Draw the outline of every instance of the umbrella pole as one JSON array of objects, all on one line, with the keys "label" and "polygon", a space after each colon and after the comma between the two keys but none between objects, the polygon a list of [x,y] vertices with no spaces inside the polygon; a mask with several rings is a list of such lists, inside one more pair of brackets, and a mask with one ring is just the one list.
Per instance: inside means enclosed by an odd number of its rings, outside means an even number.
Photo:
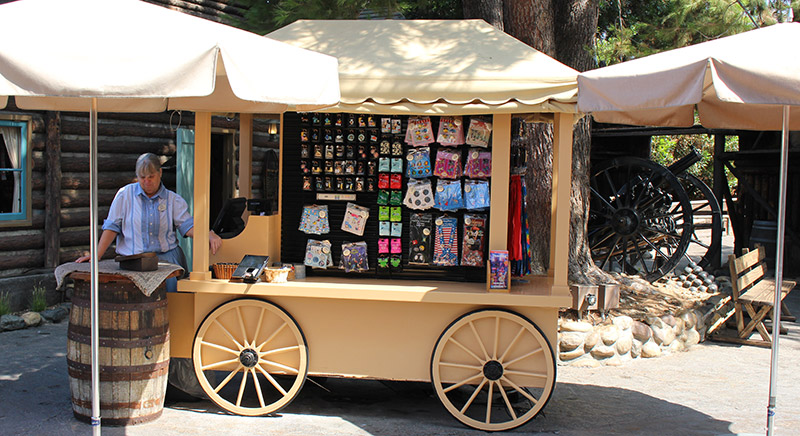
[{"label": "umbrella pole", "polygon": [[92,410],[91,423],[93,430],[93,435],[97,436],[101,435],[100,407],[99,364],[99,319],[98,260],[104,253],[97,253],[98,231],[97,224],[98,220],[97,169],[97,126],[98,122],[97,111],[97,99],[92,97],[90,113],[90,148],[89,152],[90,160],[90,235],[91,271],[91,295],[90,299],[91,313],[91,376],[92,398]]},{"label": "umbrella pole", "polygon": [[783,271],[786,192],[788,165],[789,106],[783,106],[782,139],[780,166],[780,175],[777,234],[776,241],[776,253],[775,286],[773,312],[772,338],[770,375],[769,398],[767,416],[767,436],[772,436],[773,432],[777,390],[777,371],[780,328],[782,279]]}]

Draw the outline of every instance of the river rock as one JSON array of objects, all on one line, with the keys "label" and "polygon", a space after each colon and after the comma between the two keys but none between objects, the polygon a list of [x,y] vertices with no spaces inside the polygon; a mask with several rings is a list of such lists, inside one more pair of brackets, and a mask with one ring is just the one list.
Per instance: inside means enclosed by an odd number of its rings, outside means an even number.
[{"label": "river rock", "polygon": [[619,366],[623,365],[624,361],[623,360],[620,356],[613,356],[603,361],[602,363],[607,366]]},{"label": "river rock", "polygon": [[656,327],[660,328],[664,326],[664,323],[661,318],[654,316],[647,316],[645,320],[647,325],[648,324],[652,327]]},{"label": "river rock", "polygon": [[676,323],[676,321],[675,317],[669,314],[666,314],[661,316],[661,320],[667,325],[671,327],[675,327]]},{"label": "river rock", "polygon": [[647,342],[652,336],[652,332],[651,328],[647,325],[639,321],[633,321],[631,328],[632,333],[634,338],[638,340],[642,343]]},{"label": "river rock", "polygon": [[586,358],[576,359],[570,362],[569,361],[569,365],[574,367],[593,368],[597,368],[602,366],[602,364],[596,360],[591,358]]},{"label": "river rock", "polygon": [[690,329],[694,328],[697,322],[697,318],[693,311],[687,311],[679,314],[679,318],[683,321],[685,329]]},{"label": "river rock", "polygon": [[572,360],[584,355],[585,353],[583,348],[578,348],[571,351],[563,352],[559,353],[559,359],[563,362],[571,361]]},{"label": "river rock", "polygon": [[0,331],[6,331],[17,330],[25,328],[26,326],[24,319],[16,315],[7,314],[0,317]]},{"label": "river rock", "polygon": [[559,344],[560,350],[565,351],[570,351],[575,349],[579,347],[582,343],[585,335],[581,333],[571,332],[567,332],[559,335]]},{"label": "river rock", "polygon": [[657,344],[666,346],[672,343],[675,339],[675,333],[673,329],[665,326],[664,328],[652,327],[653,335],[653,339]]},{"label": "river rock", "polygon": [[685,324],[683,320],[679,317],[675,317],[673,318],[675,321],[675,326],[674,324],[673,329],[675,332],[676,336],[681,334],[684,330],[685,328]]},{"label": "river rock", "polygon": [[24,321],[27,327],[38,326],[42,323],[42,318],[40,314],[36,312],[27,312],[23,314],[22,313],[21,317]]},{"label": "river rock", "polygon": [[669,344],[669,350],[672,352],[677,352],[684,351],[686,347],[685,347],[683,342],[676,340]]},{"label": "river rock", "polygon": [[44,319],[53,323],[59,323],[65,319],[69,314],[67,309],[60,306],[58,307],[40,312],[40,314]]},{"label": "river rock", "polygon": [[622,330],[626,330],[631,328],[633,321],[631,317],[624,315],[616,317],[612,320],[613,324]]},{"label": "river rock", "polygon": [[577,321],[564,321],[560,327],[562,332],[576,332],[585,333],[590,332],[593,328],[592,324],[587,322]]},{"label": "river rock", "polygon": [[615,325],[607,325],[600,327],[597,331],[600,333],[603,344],[607,345],[611,345],[615,343],[618,339],[620,335],[620,329]]},{"label": "river rock", "polygon": [[631,348],[630,353],[631,357],[636,358],[637,358],[641,355],[642,347],[642,342],[636,339],[633,339]]},{"label": "river rock", "polygon": [[684,341],[683,339],[684,344],[687,348],[697,344],[700,342],[700,335],[697,331],[693,329],[689,329],[684,332],[683,337],[684,335]]},{"label": "river rock", "polygon": [[648,358],[657,357],[662,354],[661,349],[654,341],[649,341],[643,344],[641,352],[641,356],[644,358]]},{"label": "river rock", "polygon": [[591,354],[594,358],[599,359],[603,359],[608,358],[615,355],[615,351],[614,348],[606,345],[599,345],[592,349]]},{"label": "river rock", "polygon": [[589,351],[597,345],[600,340],[600,333],[597,331],[593,331],[587,335],[584,340],[584,350]]},{"label": "river rock", "polygon": [[633,338],[632,339],[632,335],[622,335],[615,344],[616,351],[619,355],[623,355],[631,351]]}]

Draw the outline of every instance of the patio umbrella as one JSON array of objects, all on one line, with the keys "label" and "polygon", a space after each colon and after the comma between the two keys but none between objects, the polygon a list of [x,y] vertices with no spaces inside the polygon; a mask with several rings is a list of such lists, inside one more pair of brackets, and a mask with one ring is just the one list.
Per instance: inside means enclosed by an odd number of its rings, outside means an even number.
[{"label": "patio umbrella", "polygon": [[99,401],[97,303],[97,121],[97,111],[122,112],[157,112],[174,109],[208,112],[276,113],[289,109],[304,111],[332,105],[339,101],[338,62],[332,57],[297,48],[241,30],[135,0],[21,0],[0,6],[0,86],[0,109],[6,106],[8,96],[15,96],[16,105],[24,110],[90,111],[91,280],[92,348],[92,423],[97,434],[100,428]]},{"label": "patio umbrella", "polygon": [[[692,126],[696,109],[702,125],[709,128],[732,128],[752,130],[782,130],[782,138],[776,255],[776,282],[773,320],[780,320],[780,294],[782,285],[789,129],[800,130],[800,58],[785,50],[800,41],[800,23],[784,23],[646,57],[583,73],[578,76],[578,111],[591,112],[596,121],[625,124],[659,126]],[[768,434],[772,433],[776,396],[779,323],[774,321],[770,375],[770,389],[767,418]]]}]

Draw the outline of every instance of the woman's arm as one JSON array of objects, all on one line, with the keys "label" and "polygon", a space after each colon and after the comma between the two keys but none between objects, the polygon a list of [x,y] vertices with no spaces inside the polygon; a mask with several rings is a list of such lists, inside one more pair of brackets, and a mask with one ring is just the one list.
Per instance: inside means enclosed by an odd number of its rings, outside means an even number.
[{"label": "woman's arm", "polygon": [[[102,257],[105,253],[118,234],[111,230],[104,230],[101,236],[97,246],[97,251],[99,254],[99,259],[102,259]],[[89,255],[83,256],[75,260],[75,262],[80,263],[85,262],[91,259],[91,252]]]},{"label": "woman's arm", "polygon": [[[222,245],[222,240],[213,230],[209,230],[209,243],[210,249],[212,254],[215,254]],[[185,236],[193,238],[193,232],[194,228],[192,226],[185,234]]]}]

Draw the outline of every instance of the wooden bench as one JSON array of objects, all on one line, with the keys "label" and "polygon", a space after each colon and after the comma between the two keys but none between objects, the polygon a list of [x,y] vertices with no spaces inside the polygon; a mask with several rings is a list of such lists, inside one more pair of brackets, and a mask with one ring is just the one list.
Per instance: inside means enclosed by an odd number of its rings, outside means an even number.
[{"label": "wooden bench", "polygon": [[[727,336],[720,334],[712,335],[712,339],[722,341],[770,347],[772,338],[764,323],[765,319],[772,314],[774,303],[775,281],[763,278],[768,268],[764,262],[765,254],[764,246],[757,246],[755,250],[749,251],[745,248],[742,256],[729,255],[729,265],[733,290],[732,296],[737,329],[737,336]],[[795,320],[782,301],[796,285],[794,281],[783,280],[781,290],[781,310],[785,316],[780,317],[784,320]],[[763,340],[750,339],[754,329],[758,332]],[[745,312],[749,315],[750,321],[745,325]]]}]

